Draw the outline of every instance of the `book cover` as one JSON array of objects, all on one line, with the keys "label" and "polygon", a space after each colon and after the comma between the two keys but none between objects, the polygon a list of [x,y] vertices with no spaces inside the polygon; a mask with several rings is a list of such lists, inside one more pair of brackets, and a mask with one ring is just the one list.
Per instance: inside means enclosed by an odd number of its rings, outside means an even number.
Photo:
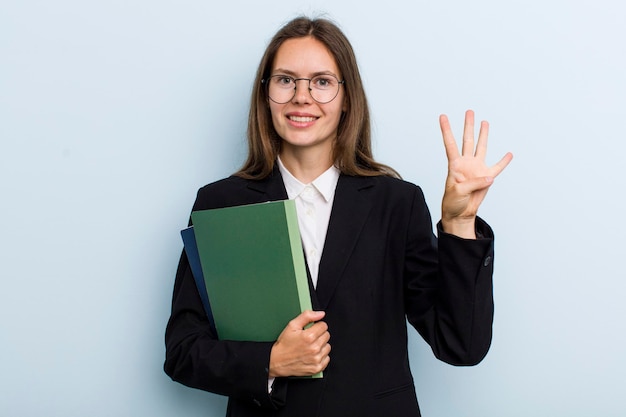
[{"label": "book cover", "polygon": [[205,311],[210,322],[212,331],[216,333],[214,322],[203,274],[200,262],[198,250],[195,238],[194,228],[191,226],[181,231],[181,236],[183,241],[185,253],[186,253],[191,270]]},{"label": "book cover", "polygon": [[263,341],[274,341],[290,320],[305,310],[312,308],[304,258],[294,202],[289,200],[271,202],[193,212],[191,217],[203,276],[218,337],[222,340]]}]

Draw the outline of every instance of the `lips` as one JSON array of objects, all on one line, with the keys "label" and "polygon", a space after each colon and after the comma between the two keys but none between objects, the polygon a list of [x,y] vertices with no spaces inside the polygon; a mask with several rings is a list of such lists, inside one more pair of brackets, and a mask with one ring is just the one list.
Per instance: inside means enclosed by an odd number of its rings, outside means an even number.
[{"label": "lips", "polygon": [[316,118],[318,117],[310,116],[309,116],[288,115],[287,118],[293,122],[300,123],[308,123],[313,122],[318,119]]}]

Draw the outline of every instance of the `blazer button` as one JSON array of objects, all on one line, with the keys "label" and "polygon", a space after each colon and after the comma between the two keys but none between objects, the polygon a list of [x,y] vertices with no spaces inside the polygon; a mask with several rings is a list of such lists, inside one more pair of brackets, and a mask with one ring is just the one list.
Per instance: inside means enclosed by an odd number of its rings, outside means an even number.
[{"label": "blazer button", "polygon": [[487,256],[484,260],[483,266],[484,265],[485,267],[489,266],[492,260],[492,257],[491,256]]}]

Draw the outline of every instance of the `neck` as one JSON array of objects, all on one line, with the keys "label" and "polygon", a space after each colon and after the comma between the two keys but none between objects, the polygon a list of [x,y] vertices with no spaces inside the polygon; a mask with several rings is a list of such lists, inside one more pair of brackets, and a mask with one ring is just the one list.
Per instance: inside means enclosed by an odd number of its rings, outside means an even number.
[{"label": "neck", "polygon": [[311,151],[307,152],[299,152],[284,146],[280,153],[281,160],[287,170],[297,179],[304,184],[310,183],[331,167],[333,163],[331,155],[327,152],[317,153]]}]

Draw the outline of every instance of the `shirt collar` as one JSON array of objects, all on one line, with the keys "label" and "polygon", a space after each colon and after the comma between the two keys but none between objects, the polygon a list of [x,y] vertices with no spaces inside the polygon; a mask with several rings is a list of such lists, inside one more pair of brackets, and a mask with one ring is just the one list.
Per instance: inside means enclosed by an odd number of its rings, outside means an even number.
[{"label": "shirt collar", "polygon": [[[340,170],[333,165],[323,173],[310,183],[322,196],[327,203],[332,200],[340,174]],[[289,198],[293,199],[299,195],[308,184],[304,184],[293,176],[278,157],[277,162]]]}]

